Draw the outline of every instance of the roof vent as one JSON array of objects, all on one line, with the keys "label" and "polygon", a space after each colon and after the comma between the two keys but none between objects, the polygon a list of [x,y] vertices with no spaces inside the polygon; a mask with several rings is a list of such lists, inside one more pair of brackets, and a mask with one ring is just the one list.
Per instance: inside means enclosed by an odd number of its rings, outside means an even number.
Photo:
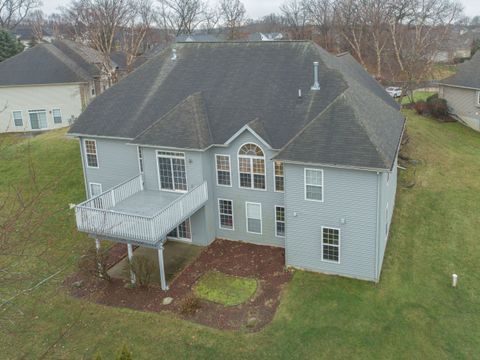
[{"label": "roof vent", "polygon": [[171,60],[176,60],[177,58],[176,49],[172,49],[172,55]]},{"label": "roof vent", "polygon": [[311,90],[316,90],[316,91],[320,90],[320,86],[318,78],[318,72],[319,64],[318,62],[314,62],[313,64],[314,70],[314,83],[312,87],[311,86]]},{"label": "roof vent", "polygon": [[299,87],[298,92],[298,98],[302,98],[302,91]]}]

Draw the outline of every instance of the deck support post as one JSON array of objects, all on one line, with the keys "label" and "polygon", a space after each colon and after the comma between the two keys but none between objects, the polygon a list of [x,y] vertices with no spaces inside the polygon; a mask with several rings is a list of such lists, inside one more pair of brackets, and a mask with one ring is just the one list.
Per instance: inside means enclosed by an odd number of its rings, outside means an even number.
[{"label": "deck support post", "polygon": [[131,284],[134,285],[135,285],[136,281],[136,277],[133,271],[132,272],[131,264],[133,256],[133,249],[132,244],[128,243],[127,246],[128,258],[130,266],[130,274]]},{"label": "deck support post", "polygon": [[101,276],[102,278],[103,274],[102,269],[102,265],[100,260],[99,258],[100,254],[100,250],[101,246],[100,241],[97,237],[95,240],[95,244],[97,259],[97,266],[100,278]]},{"label": "deck support post", "polygon": [[164,251],[163,243],[158,249],[158,255],[159,265],[160,277],[161,289],[165,291],[169,289],[167,283],[166,284],[166,279],[164,266],[163,249]]}]

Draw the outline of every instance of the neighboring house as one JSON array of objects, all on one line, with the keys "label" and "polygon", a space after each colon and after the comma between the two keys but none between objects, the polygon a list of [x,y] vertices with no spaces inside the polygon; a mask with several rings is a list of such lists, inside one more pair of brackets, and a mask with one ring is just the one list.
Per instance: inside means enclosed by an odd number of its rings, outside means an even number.
[{"label": "neighboring house", "polygon": [[275,41],[282,40],[284,37],[282,33],[267,33],[257,32],[249,35],[248,40],[249,41]]},{"label": "neighboring house", "polygon": [[463,29],[454,29],[447,39],[444,40],[440,45],[438,50],[434,56],[434,62],[441,63],[452,63],[458,59],[467,59],[471,57],[472,47],[474,39],[474,32]]},{"label": "neighboring house", "polygon": [[211,34],[191,34],[189,35],[182,35],[176,36],[175,41],[176,42],[217,42],[222,41],[219,37]]},{"label": "neighboring house", "polygon": [[29,48],[32,41],[48,43],[52,42],[54,39],[52,32],[48,29],[44,28],[42,31],[42,38],[39,40],[35,40],[36,36],[31,26],[27,25],[18,25],[12,32],[15,37],[25,46],[25,50]]},{"label": "neighboring house", "polygon": [[468,61],[459,65],[457,73],[452,76],[440,81],[439,86],[439,97],[446,100],[450,113],[460,121],[475,130],[480,131],[480,52],[478,52]]},{"label": "neighboring house", "polygon": [[163,269],[163,244],[168,238],[207,247],[216,237],[285,248],[285,264],[292,267],[374,281],[379,281],[395,200],[397,177],[397,157],[405,122],[398,105],[350,55],[334,56],[308,41],[283,42],[201,43],[177,43],[148,62],[92,102],[69,131],[80,140],[86,189],[89,199],[75,208],[78,229],[99,240],[105,239],[128,244],[130,256],[133,244],[158,249],[162,288],[167,289]]},{"label": "neighboring house", "polygon": [[134,70],[141,65],[146,62],[149,58],[148,54],[144,54],[136,56],[129,68],[127,64],[127,53],[121,51],[115,51],[110,54],[110,56],[112,63],[116,64],[116,68],[115,68],[117,76],[120,79],[127,75],[130,72]]},{"label": "neighboring house", "polygon": [[88,47],[66,40],[57,40],[50,44],[40,44],[0,63],[0,111],[0,132],[16,132],[45,130],[68,126],[77,118],[93,97],[108,87],[108,80],[101,68],[101,57],[98,52]]}]

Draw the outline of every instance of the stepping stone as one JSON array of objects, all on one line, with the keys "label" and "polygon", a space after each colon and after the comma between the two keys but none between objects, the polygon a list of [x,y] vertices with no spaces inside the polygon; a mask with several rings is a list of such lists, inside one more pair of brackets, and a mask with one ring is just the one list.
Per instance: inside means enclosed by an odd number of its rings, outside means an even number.
[{"label": "stepping stone", "polygon": [[163,305],[168,305],[172,303],[173,302],[173,298],[171,297],[165,297],[162,302]]}]

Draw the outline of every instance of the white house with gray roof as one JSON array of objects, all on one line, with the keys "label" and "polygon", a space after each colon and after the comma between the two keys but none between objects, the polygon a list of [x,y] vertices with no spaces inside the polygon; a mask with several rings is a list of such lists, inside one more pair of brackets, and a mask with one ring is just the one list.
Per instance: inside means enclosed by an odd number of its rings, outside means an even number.
[{"label": "white house with gray roof", "polygon": [[42,131],[68,126],[77,118],[90,101],[94,97],[108,87],[108,78],[102,70],[100,53],[86,46],[67,40],[57,40],[52,43],[40,44],[0,63],[0,133],[9,132]]},{"label": "white house with gray roof", "polygon": [[79,138],[88,200],[75,207],[77,227],[99,241],[104,239],[127,244],[131,257],[133,244],[158,249],[162,288],[167,289],[163,267],[165,241],[184,241],[200,246],[207,246],[216,238],[220,238],[285,248],[285,266],[379,282],[395,199],[397,176],[397,156],[405,122],[398,105],[350,55],[334,56],[308,41],[178,43],[160,53],[93,101],[70,130],[70,135]]}]

